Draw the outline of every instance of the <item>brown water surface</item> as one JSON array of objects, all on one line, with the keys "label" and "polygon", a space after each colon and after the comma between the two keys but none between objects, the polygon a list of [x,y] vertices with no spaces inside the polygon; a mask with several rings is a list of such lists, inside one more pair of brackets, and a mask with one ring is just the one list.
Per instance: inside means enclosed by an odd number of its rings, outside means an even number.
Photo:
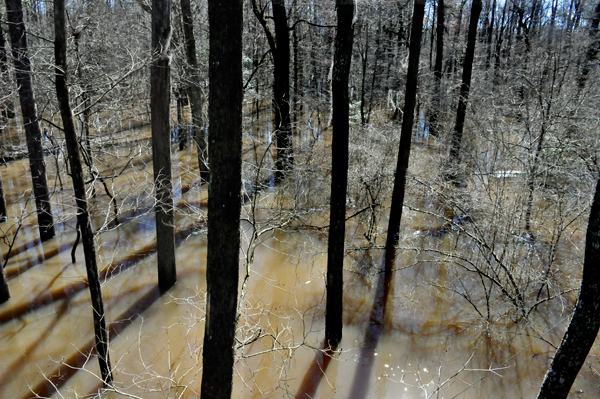
[{"label": "brown water surface", "polygon": [[[234,384],[234,398],[489,398],[534,398],[554,352],[548,342],[559,344],[569,312],[554,313],[535,323],[519,325],[509,320],[482,320],[467,302],[441,288],[460,277],[449,264],[422,252],[400,250],[384,315],[379,307],[383,275],[380,249],[350,253],[346,260],[343,340],[334,352],[324,346],[324,279],[326,263],[326,237],[320,229],[288,230],[276,229],[260,236],[240,310]],[[99,265],[110,336],[110,352],[116,386],[106,397],[199,398],[205,306],[206,238],[204,228],[207,195],[205,187],[199,187],[195,153],[190,144],[184,152],[174,152],[177,238],[177,285],[161,296],[156,288],[157,282],[150,151],[143,139],[149,135],[145,127],[121,137],[130,144],[110,146],[99,156],[95,167],[105,175],[116,175],[107,181],[119,208],[119,224],[112,220],[112,205],[101,184],[95,184],[97,196],[90,201],[95,213]],[[101,381],[93,349],[93,325],[81,245],[76,252],[77,263],[71,263],[71,248],[75,238],[72,193],[68,176],[62,174],[63,190],[55,177],[57,164],[47,156],[49,180],[54,188],[52,204],[57,223],[57,237],[43,244],[38,242],[27,161],[18,159],[1,168],[10,219],[1,225],[6,237],[2,247],[4,258],[20,223],[6,271],[12,300],[0,306],[0,398],[60,397],[73,398],[96,394]],[[427,235],[422,232],[434,222],[425,214],[408,214],[408,233],[441,250],[453,248],[458,241],[453,234]],[[576,383],[579,398],[598,397],[595,351]],[[245,140],[246,161],[255,165],[264,157],[264,130],[258,130],[255,144]],[[250,222],[242,223],[242,233],[246,247],[252,231]],[[245,277],[245,248],[241,252],[240,281]],[[267,190],[259,195],[266,205],[275,196]],[[257,216],[270,215],[268,204]],[[360,226],[348,225],[358,237]],[[250,220],[251,212],[246,204],[245,217]],[[272,158],[266,157],[265,164],[272,165]]]}]

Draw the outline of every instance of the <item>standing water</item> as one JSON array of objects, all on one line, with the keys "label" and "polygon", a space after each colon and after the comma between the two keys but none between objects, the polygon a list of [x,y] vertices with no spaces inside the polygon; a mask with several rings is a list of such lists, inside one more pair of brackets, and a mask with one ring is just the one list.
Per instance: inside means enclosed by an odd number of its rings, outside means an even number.
[{"label": "standing water", "polygon": [[[555,350],[549,345],[560,341],[569,312],[546,318],[543,322],[515,324],[514,320],[482,320],[465,300],[442,289],[457,277],[449,263],[407,247],[399,253],[385,312],[381,311],[382,251],[376,248],[348,253],[345,270],[344,335],[336,353],[323,350],[327,237],[319,227],[328,224],[317,217],[311,219],[312,228],[265,228],[253,239],[252,232],[265,226],[264,219],[272,216],[269,204],[282,200],[273,189],[258,192],[258,201],[247,203],[243,211],[240,281],[247,277],[238,325],[233,393],[234,398],[534,398]],[[206,186],[199,186],[194,147],[174,154],[174,182],[176,197],[177,284],[162,296],[157,289],[154,216],[152,209],[152,175],[148,128],[127,129],[97,156],[94,167],[107,177],[107,188],[115,195],[119,216],[115,221],[113,204],[98,181],[90,203],[94,213],[100,271],[115,382],[105,397],[196,398],[200,395],[206,283]],[[75,252],[76,262],[72,264],[71,251],[75,238],[74,202],[69,179],[62,171],[62,191],[56,173],[56,166],[65,167],[51,155],[46,158],[50,182],[55,186],[52,202],[57,228],[57,238],[39,243],[26,159],[11,161],[1,169],[10,220],[0,225],[4,238],[2,248],[11,300],[0,306],[0,398],[60,397],[69,398],[94,396],[102,385],[93,349],[93,324],[81,244]],[[431,222],[423,213],[408,212],[408,235],[442,252],[457,246],[456,235],[423,233]],[[262,157],[271,137],[262,130],[246,141],[244,149],[249,163],[273,166],[271,156]],[[574,387],[580,391],[575,397],[598,397],[595,367],[583,370]],[[360,235],[362,227],[351,222],[350,234]],[[313,142],[324,132],[306,134]]]}]

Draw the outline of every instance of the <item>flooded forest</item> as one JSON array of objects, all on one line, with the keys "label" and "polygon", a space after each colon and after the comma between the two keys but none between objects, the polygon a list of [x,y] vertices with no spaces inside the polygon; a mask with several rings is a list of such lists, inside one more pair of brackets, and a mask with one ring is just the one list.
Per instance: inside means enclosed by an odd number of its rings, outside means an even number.
[{"label": "flooded forest", "polygon": [[[600,346],[593,344],[597,326],[583,346],[583,333],[570,332],[584,365],[563,367],[578,377],[560,395],[539,393],[549,369],[560,368],[557,351],[577,310],[597,295],[599,236],[595,196],[600,152],[600,3],[596,0],[102,0],[5,0],[0,7],[0,277],[0,398],[463,398],[600,398]],[[600,320],[597,303],[583,323],[589,328]]]}]

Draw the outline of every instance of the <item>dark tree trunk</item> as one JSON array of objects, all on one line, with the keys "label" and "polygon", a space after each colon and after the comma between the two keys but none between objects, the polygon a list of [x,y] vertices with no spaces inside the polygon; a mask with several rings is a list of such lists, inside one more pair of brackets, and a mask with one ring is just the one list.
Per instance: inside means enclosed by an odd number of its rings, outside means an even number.
[{"label": "dark tree trunk", "polygon": [[181,90],[178,94],[176,101],[177,124],[178,142],[178,150],[183,151],[185,147],[186,136],[186,132],[184,127],[182,118],[183,108],[183,96],[186,96]]},{"label": "dark tree trunk", "polygon": [[438,119],[441,105],[441,84],[443,73],[443,37],[444,31],[445,9],[444,0],[438,0],[437,11],[438,9],[436,32],[436,57],[434,69],[435,84],[435,88],[433,104],[433,109],[430,118],[430,134],[434,137],[438,137],[440,128]]},{"label": "dark tree trunk", "polygon": [[433,60],[433,52],[434,42],[435,32],[434,25],[436,21],[436,11],[437,7],[435,2],[433,2],[432,7],[433,7],[432,14],[430,41],[430,46],[429,59],[430,69],[431,71],[434,67]]},{"label": "dark tree trunk", "polygon": [[492,50],[493,34],[495,19],[496,4],[496,0],[493,0],[491,12],[491,17],[489,25],[487,29],[487,44],[486,65],[486,69],[490,68],[492,54]]},{"label": "dark tree trunk", "polygon": [[[2,84],[5,85],[5,89],[8,90],[8,83],[10,79],[8,68],[8,59],[6,49],[6,45],[4,35],[4,31],[0,25],[0,72],[2,75]],[[4,123],[6,123],[8,119],[11,119],[15,117],[15,113],[13,101],[9,99],[7,99],[2,102],[1,108],[2,118],[4,119]],[[7,92],[2,94],[8,94]]]},{"label": "dark tree trunk", "polygon": [[503,41],[506,27],[505,20],[507,8],[507,3],[505,2],[503,9],[501,22],[500,23],[500,27],[497,33],[496,43],[495,48],[495,53],[494,58],[495,56],[494,69],[494,83],[498,83],[498,73],[500,69],[500,61]]},{"label": "dark tree trunk", "polygon": [[86,193],[81,162],[73,117],[69,102],[69,96],[66,78],[67,70],[67,47],[65,17],[65,0],[54,0],[55,37],[56,87],[58,101],[62,119],[71,173],[76,200],[78,225],[81,231],[84,251],[86,268],[93,312],[96,346],[102,379],[105,384],[110,384],[113,380],[110,363],[108,348],[108,335],[105,322],[105,316],[97,267],[94,243],[94,237],[89,218]]},{"label": "dark tree trunk", "polygon": [[525,220],[525,231],[529,238],[533,238],[533,234],[531,232],[531,216],[533,208],[533,199],[535,187],[535,181],[540,161],[546,133],[546,125],[550,110],[549,107],[543,115],[543,119],[539,136],[537,138],[537,145],[534,151],[530,155],[531,162],[530,165],[527,185],[528,189],[528,198],[526,203]]},{"label": "dark tree trunk", "polygon": [[274,95],[275,131],[277,146],[276,171],[276,179],[280,180],[293,169],[292,131],[291,128],[289,96],[289,60],[290,56],[289,41],[289,32],[285,7],[284,0],[273,0],[273,17],[275,25],[275,33],[277,48],[274,54]]},{"label": "dark tree trunk", "polygon": [[273,18],[275,29],[274,36],[262,11],[255,0],[252,0],[253,10],[262,27],[266,34],[273,58],[274,66],[273,101],[273,108],[275,123],[275,135],[277,148],[275,180],[279,181],[293,169],[293,162],[292,129],[291,130],[289,83],[290,78],[289,69],[290,50],[289,45],[289,31],[284,0],[272,0]]},{"label": "dark tree trunk", "polygon": [[578,80],[578,85],[579,89],[583,89],[588,78],[591,66],[593,65],[593,61],[597,58],[600,48],[600,31],[599,27],[600,23],[600,1],[595,8],[594,16],[591,23],[590,28],[589,35],[591,40],[590,45],[586,53],[586,59],[584,63],[584,66]]},{"label": "dark tree trunk", "polygon": [[175,247],[173,207],[170,132],[170,50],[171,28],[170,20],[171,6],[171,0],[153,0],[152,9],[152,50],[153,48],[151,71],[151,113],[153,162],[156,197],[155,213],[156,217],[157,245],[158,277],[159,288],[163,292],[169,289],[176,281]]},{"label": "dark tree trunk", "polygon": [[0,262],[0,304],[4,303],[10,299],[10,295],[8,285],[5,276],[4,271],[4,267]]},{"label": "dark tree trunk", "polygon": [[207,307],[203,354],[203,368],[201,397],[215,399],[229,399],[231,395],[234,358],[234,345],[238,289],[240,235],[241,187],[242,113],[243,88],[242,77],[242,43],[243,7],[242,0],[221,1],[209,0],[208,8],[210,44],[209,55],[209,97],[210,153],[211,159],[208,214],[207,281]]},{"label": "dark tree trunk", "polygon": [[4,192],[3,187],[2,179],[0,175],[0,223],[5,222],[7,219],[7,211]]},{"label": "dark tree trunk", "polygon": [[[470,89],[477,33],[477,27],[479,18],[482,8],[482,0],[473,0],[468,34],[467,48],[465,54],[462,79],[456,121],[454,129],[450,151],[450,163],[451,167],[456,166],[460,163],[460,150],[461,146],[469,94]],[[450,171],[450,176],[454,175],[454,171]]]},{"label": "dark tree trunk", "polygon": [[537,399],[556,399],[567,398],[572,385],[584,362],[597,336],[600,326],[600,298],[598,294],[600,290],[600,266],[597,261],[600,257],[600,178],[597,183],[596,190],[590,214],[586,238],[585,258],[583,268],[583,273],[579,298],[571,321],[544,381]]},{"label": "dark tree trunk", "polygon": [[[84,137],[85,150],[87,151],[89,163],[91,168],[93,160],[91,156],[90,133],[89,125],[91,110],[90,85],[84,81],[85,77],[84,78],[82,63],[80,57],[79,44],[82,33],[78,31],[73,34],[76,54],[78,60],[76,74],[82,88],[81,97],[82,103],[84,108],[82,112],[83,116],[82,131],[81,133]],[[58,167],[57,169],[57,175],[58,173]]]},{"label": "dark tree trunk", "polygon": [[197,149],[199,170],[202,182],[208,182],[209,173],[208,170],[208,158],[207,143],[202,113],[203,103],[203,98],[201,90],[196,51],[195,37],[193,29],[193,21],[190,0],[181,0],[181,7],[183,22],[183,29],[185,44],[186,57],[189,70],[188,70],[190,85],[188,88],[188,92],[192,117],[192,136],[195,140]]},{"label": "dark tree trunk", "polygon": [[386,280],[385,291],[389,291],[390,276],[395,255],[395,248],[399,240],[399,235],[405,189],[406,177],[409,160],[417,90],[418,72],[423,22],[425,6],[425,0],[415,0],[409,51],[409,61],[407,75],[404,110],[399,148],[398,158],[394,182],[386,243],[385,260],[385,266]]},{"label": "dark tree trunk", "polygon": [[369,42],[369,27],[368,23],[363,23],[362,28],[365,29],[365,43],[364,52],[361,56],[362,60],[362,68],[361,89],[360,112],[361,118],[361,122],[364,126],[366,123],[366,119],[364,107],[365,107],[366,87],[366,79],[368,62]]},{"label": "dark tree trunk", "polygon": [[31,78],[31,68],[29,60],[21,0],[6,0],[7,16],[12,47],[18,90],[26,137],[34,193],[40,233],[40,238],[42,242],[54,237],[55,233],[47,183],[42,143],[42,136],[37,116],[36,105]]},{"label": "dark tree trunk", "polygon": [[[303,55],[300,46],[300,35],[299,30],[302,29],[300,25],[296,25],[292,33],[294,50],[293,55],[293,91],[294,95],[293,102],[293,121],[296,128],[297,122],[303,118],[303,104],[302,100],[303,94]],[[296,8],[294,4],[294,9]]]},{"label": "dark tree trunk", "polygon": [[459,45],[461,34],[464,9],[467,0],[461,0],[457,16],[456,27],[454,36],[453,40],[452,49],[450,57],[447,68],[448,68],[448,73],[452,75],[457,71],[459,62],[458,57],[459,50],[460,45]]},{"label": "dark tree trunk", "polygon": [[336,0],[337,14],[337,33],[335,42],[332,83],[332,124],[333,128],[332,149],[332,159],[329,238],[328,246],[327,289],[326,321],[325,342],[332,347],[337,347],[342,337],[343,268],[344,254],[345,222],[348,160],[349,126],[349,104],[348,87],[353,41],[353,30],[354,4],[353,0]]},{"label": "dark tree trunk", "polygon": [[371,83],[370,92],[369,103],[366,120],[366,124],[370,123],[370,118],[372,110],[374,98],[374,92],[376,88],[377,84],[377,78],[379,75],[378,69],[378,65],[380,60],[381,42],[381,30],[382,32],[381,24],[381,20],[380,18],[375,46],[373,72],[371,78]]}]

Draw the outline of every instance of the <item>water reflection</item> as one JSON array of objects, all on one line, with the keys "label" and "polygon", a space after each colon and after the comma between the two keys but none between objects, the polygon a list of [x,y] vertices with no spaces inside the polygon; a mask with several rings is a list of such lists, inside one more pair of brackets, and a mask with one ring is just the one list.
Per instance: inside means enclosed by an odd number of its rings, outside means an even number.
[{"label": "water reflection", "polygon": [[[323,398],[534,397],[553,352],[548,342],[559,343],[565,316],[550,317],[544,323],[516,326],[509,320],[482,321],[460,296],[448,293],[447,286],[471,283],[453,271],[452,261],[407,248],[401,251],[388,296],[384,294],[385,274],[380,272],[378,253],[348,256],[345,264],[344,337],[338,348],[324,348],[324,287],[326,236],[317,228],[310,230],[271,231],[258,242],[239,321],[237,352],[239,357],[234,374],[234,398],[319,397]],[[97,213],[94,220],[101,276],[117,386],[107,397],[120,397],[118,390],[145,398],[199,397],[204,313],[206,243],[204,233],[206,186],[199,186],[193,146],[175,154],[177,258],[178,284],[161,297],[157,288],[150,159],[147,130],[127,125],[122,137],[113,137],[106,155],[95,160],[98,170],[113,175],[109,187],[119,202],[119,224],[112,223],[110,199],[98,185],[96,197],[90,201]],[[0,306],[0,397],[29,398],[35,395],[57,397],[56,388],[67,398],[95,393],[100,385],[93,350],[93,329],[81,246],[76,251],[77,262],[73,264],[69,253],[75,239],[72,195],[67,178],[53,189],[53,208],[61,234],[46,243],[39,243],[35,223],[25,160],[13,160],[2,170],[11,220],[1,225],[9,241],[16,236],[6,271],[12,296],[11,302]],[[441,222],[429,215],[410,213],[408,235],[420,245],[447,251],[459,242],[453,234],[422,234]],[[247,137],[244,148],[247,163],[265,165],[259,182],[271,188],[272,153],[267,148],[272,137],[268,129],[259,129],[251,140]],[[299,140],[327,140],[329,134],[314,123],[309,130],[298,132]],[[575,387],[594,397],[594,371],[584,371]],[[263,190],[260,201],[285,201],[272,190]],[[303,194],[323,188],[318,181],[299,186]],[[47,162],[50,175],[65,166],[63,158],[57,163]],[[425,195],[421,209],[433,209],[438,205]],[[313,226],[327,225],[317,216],[307,215]],[[248,194],[259,192],[261,185],[256,183],[247,187]],[[271,216],[267,204],[256,213]],[[8,246],[3,244],[3,256],[7,258]],[[424,134],[419,140],[432,144]],[[23,225],[17,235],[16,221]]]}]

